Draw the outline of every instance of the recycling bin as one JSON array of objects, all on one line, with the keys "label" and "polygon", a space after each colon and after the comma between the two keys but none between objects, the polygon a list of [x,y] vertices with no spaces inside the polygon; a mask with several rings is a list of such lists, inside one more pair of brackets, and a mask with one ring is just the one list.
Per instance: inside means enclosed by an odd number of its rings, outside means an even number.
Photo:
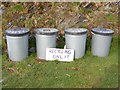
[{"label": "recycling bin", "polygon": [[101,57],[105,57],[108,56],[110,48],[112,38],[114,31],[109,29],[101,28],[93,28],[92,31],[92,54],[95,56]]},{"label": "recycling bin", "polygon": [[29,29],[27,28],[12,28],[14,29],[9,29],[5,31],[6,35],[7,42],[8,56],[9,56],[10,60],[15,61],[20,61],[25,59],[28,55],[28,37]]},{"label": "recycling bin", "polygon": [[36,30],[35,28],[36,36],[36,47],[37,51],[36,49],[37,53],[37,58],[44,60],[46,59],[46,48],[55,48],[56,46],[56,38],[58,30],[54,28],[37,28]]},{"label": "recycling bin", "polygon": [[65,40],[66,48],[69,49],[74,49],[75,50],[75,54],[74,57],[75,55],[75,59],[82,58],[84,56],[86,47],[86,43],[87,33],[87,29],[83,28],[69,28],[65,30]]}]

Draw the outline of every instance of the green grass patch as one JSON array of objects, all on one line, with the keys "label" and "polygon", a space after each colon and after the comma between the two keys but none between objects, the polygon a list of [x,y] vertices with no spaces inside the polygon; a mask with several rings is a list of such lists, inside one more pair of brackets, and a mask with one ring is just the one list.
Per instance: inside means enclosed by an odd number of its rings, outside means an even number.
[{"label": "green grass patch", "polygon": [[105,16],[107,21],[112,22],[116,22],[118,20],[116,15],[114,14],[108,13],[110,14],[106,14],[106,16]]},{"label": "green grass patch", "polygon": [[24,9],[23,5],[19,4],[14,4],[16,5],[12,6],[12,10],[21,12],[21,11],[25,10]]},{"label": "green grass patch", "polygon": [[96,57],[91,54],[91,39],[89,38],[87,42],[87,47],[86,53],[84,57],[68,63],[55,61],[51,62],[44,62],[37,60],[36,59],[36,53],[32,53],[27,59],[20,62],[17,62],[9,61],[7,54],[2,55],[2,66],[3,84],[3,88],[22,88],[20,87],[28,88],[32,88],[30,87],[37,88],[93,88],[91,87],[100,88],[104,87],[105,88],[109,87],[110,88],[114,88],[118,87],[118,38],[116,37],[114,37],[112,42],[110,52],[108,57],[104,58]]}]

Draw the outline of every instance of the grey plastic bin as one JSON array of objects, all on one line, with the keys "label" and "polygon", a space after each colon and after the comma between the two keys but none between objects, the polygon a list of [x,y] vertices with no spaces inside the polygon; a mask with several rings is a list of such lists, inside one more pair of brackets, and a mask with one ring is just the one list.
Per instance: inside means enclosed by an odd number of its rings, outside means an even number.
[{"label": "grey plastic bin", "polygon": [[8,54],[9,58],[13,61],[20,61],[24,59],[28,56],[28,37],[29,29],[27,28],[16,28],[12,29],[9,29],[5,31],[7,40],[7,44]]},{"label": "grey plastic bin", "polygon": [[75,59],[83,57],[85,53],[86,42],[87,34],[87,29],[83,28],[69,28],[65,30],[65,38],[66,48],[69,49],[74,49],[75,51]]},{"label": "grey plastic bin", "polygon": [[37,53],[37,57],[40,59],[44,59],[45,61],[46,57],[46,48],[55,48],[56,46],[56,37],[58,30],[54,28],[37,28],[36,30],[35,28],[36,36],[36,41]]},{"label": "grey plastic bin", "polygon": [[93,28],[92,31],[92,54],[95,56],[104,57],[108,56],[110,48],[112,37],[112,36],[114,32],[113,30],[102,28]]}]

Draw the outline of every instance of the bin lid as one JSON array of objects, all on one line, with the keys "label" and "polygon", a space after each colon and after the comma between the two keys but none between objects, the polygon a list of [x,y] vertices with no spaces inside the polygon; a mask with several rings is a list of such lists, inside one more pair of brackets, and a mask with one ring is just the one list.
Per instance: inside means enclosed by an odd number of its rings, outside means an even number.
[{"label": "bin lid", "polygon": [[88,30],[85,28],[67,28],[69,29],[65,29],[65,33],[68,34],[75,35],[86,34]]},{"label": "bin lid", "polygon": [[114,31],[110,29],[103,28],[99,27],[101,28],[93,28],[92,31],[93,33],[103,35],[113,35],[114,33]]},{"label": "bin lid", "polygon": [[57,33],[59,31],[57,29],[53,28],[38,28],[36,29],[35,30],[36,34],[47,35],[52,35]]},{"label": "bin lid", "polygon": [[9,29],[5,31],[6,35],[11,36],[22,36],[28,34],[30,30],[27,28],[11,28],[13,29]]}]

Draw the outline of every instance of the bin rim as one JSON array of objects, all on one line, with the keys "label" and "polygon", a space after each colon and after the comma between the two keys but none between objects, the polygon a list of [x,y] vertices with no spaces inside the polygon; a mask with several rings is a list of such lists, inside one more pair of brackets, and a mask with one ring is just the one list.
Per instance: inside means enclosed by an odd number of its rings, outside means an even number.
[{"label": "bin rim", "polygon": [[106,28],[93,28],[92,31],[95,35],[96,34],[107,36],[115,34],[114,33],[114,31],[110,29]]},{"label": "bin rim", "polygon": [[53,35],[57,33],[58,31],[58,29],[54,28],[38,28],[34,29],[34,30],[36,34],[45,35]]},{"label": "bin rim", "polygon": [[64,30],[65,32],[65,34],[76,35],[82,35],[87,33],[88,29],[84,28],[68,28]]},{"label": "bin rim", "polygon": [[8,36],[22,36],[28,34],[30,30],[29,28],[13,28],[5,30],[5,34]]}]

